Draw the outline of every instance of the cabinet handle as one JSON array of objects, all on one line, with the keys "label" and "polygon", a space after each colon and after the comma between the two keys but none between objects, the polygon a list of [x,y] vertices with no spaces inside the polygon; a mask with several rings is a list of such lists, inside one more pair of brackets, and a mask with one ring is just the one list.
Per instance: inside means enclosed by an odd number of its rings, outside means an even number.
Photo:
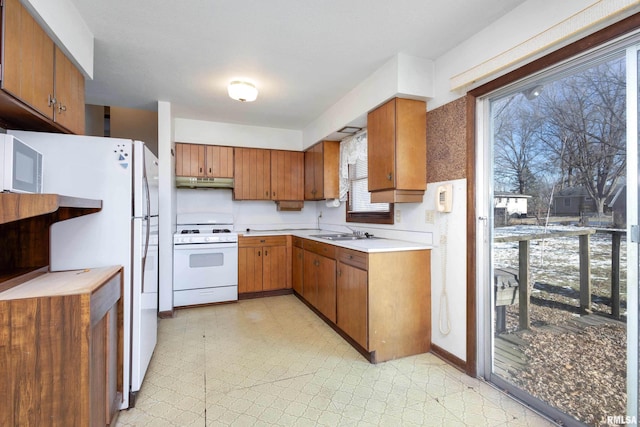
[{"label": "cabinet handle", "polygon": [[276,196],[276,192],[275,192],[272,193],[274,198]]},{"label": "cabinet handle", "polygon": [[340,278],[342,274],[341,270],[338,270],[338,275]]},{"label": "cabinet handle", "polygon": [[349,259],[353,259],[353,255],[349,255]]},{"label": "cabinet handle", "polygon": [[50,94],[48,94],[48,107],[51,107],[55,105],[57,101],[56,101],[55,97],[54,97]]},{"label": "cabinet handle", "polygon": [[209,168],[209,174],[213,173],[212,172],[212,168]]},{"label": "cabinet handle", "polygon": [[202,173],[203,172],[203,168],[199,168],[199,172]]},{"label": "cabinet handle", "polygon": [[392,179],[392,174],[391,172],[387,175],[387,178],[390,182]]},{"label": "cabinet handle", "polygon": [[257,256],[261,256],[261,251],[258,251]]},{"label": "cabinet handle", "polygon": [[315,266],[319,266],[320,264],[318,260],[314,260],[314,264]]},{"label": "cabinet handle", "polygon": [[65,110],[66,112],[66,106],[65,106],[60,103],[58,103],[58,111],[60,114],[64,112]]},{"label": "cabinet handle", "polygon": [[266,250],[265,249],[264,254],[265,257],[268,256],[268,251]]},{"label": "cabinet handle", "polygon": [[267,190],[265,193],[265,196],[268,196],[269,195]]}]

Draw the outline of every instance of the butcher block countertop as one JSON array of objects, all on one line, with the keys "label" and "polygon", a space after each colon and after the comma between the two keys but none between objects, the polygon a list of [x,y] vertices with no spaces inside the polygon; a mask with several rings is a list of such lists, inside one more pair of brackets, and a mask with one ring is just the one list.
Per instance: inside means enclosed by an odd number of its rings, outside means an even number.
[{"label": "butcher block countertop", "polygon": [[322,234],[340,233],[335,231],[318,229],[283,229],[285,230],[263,231],[238,232],[239,234],[246,237],[259,236],[288,235],[308,239],[354,250],[369,253],[393,252],[419,250],[433,249],[433,246],[423,243],[392,239],[388,238],[381,238],[350,240],[338,241],[315,237],[313,235]]},{"label": "butcher block countertop", "polygon": [[92,293],[109,279],[121,270],[122,266],[109,266],[104,267],[57,272],[48,272],[5,291],[0,293],[0,301],[29,298],[59,296],[87,293]]}]

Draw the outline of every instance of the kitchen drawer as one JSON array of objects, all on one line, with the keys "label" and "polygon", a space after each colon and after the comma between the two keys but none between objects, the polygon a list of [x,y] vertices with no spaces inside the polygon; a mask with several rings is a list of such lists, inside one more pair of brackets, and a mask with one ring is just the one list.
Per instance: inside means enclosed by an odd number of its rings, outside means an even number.
[{"label": "kitchen drawer", "polygon": [[314,241],[308,239],[304,241],[304,249],[317,254],[333,259],[335,259],[336,255],[336,247],[332,245]]},{"label": "kitchen drawer", "polygon": [[368,270],[368,255],[365,253],[348,249],[340,248],[338,254],[338,261],[364,270]]},{"label": "kitchen drawer", "polygon": [[304,247],[303,243],[305,239],[299,237],[295,237],[295,235],[292,239],[293,243],[293,246],[297,247],[302,248]]},{"label": "kitchen drawer", "polygon": [[251,247],[274,246],[286,246],[287,242],[287,236],[283,235],[276,236],[253,236],[249,237],[239,236],[238,243],[240,247]]}]

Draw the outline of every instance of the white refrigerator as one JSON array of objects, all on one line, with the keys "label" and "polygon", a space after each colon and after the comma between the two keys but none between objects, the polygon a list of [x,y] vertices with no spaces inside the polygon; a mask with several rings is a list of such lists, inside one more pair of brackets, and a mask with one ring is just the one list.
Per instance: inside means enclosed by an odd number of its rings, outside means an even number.
[{"label": "white refrigerator", "polygon": [[120,139],[19,131],[7,131],[43,154],[43,188],[45,193],[55,193],[71,196],[102,200],[103,206],[101,212],[52,224],[50,235],[50,270],[55,271],[117,265],[124,266],[123,319],[124,326],[123,383],[123,409],[134,405],[157,341],[158,283],[158,162],[156,156],[140,141]]}]

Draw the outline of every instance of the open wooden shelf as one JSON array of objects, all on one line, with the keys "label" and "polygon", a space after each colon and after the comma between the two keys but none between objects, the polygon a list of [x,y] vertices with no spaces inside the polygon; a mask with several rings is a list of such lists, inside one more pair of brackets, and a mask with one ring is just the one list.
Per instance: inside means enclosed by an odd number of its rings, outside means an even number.
[{"label": "open wooden shelf", "polygon": [[56,213],[54,222],[97,212],[101,210],[102,206],[102,200],[80,198],[54,194],[29,194],[7,193],[0,193],[0,224],[4,224],[25,219],[48,214]]},{"label": "open wooden shelf", "polygon": [[34,194],[0,193],[0,239],[3,243],[3,249],[0,253],[0,291],[8,289],[47,271],[50,259],[49,246],[49,227],[56,222],[98,212],[102,209],[102,201],[54,194]]}]

